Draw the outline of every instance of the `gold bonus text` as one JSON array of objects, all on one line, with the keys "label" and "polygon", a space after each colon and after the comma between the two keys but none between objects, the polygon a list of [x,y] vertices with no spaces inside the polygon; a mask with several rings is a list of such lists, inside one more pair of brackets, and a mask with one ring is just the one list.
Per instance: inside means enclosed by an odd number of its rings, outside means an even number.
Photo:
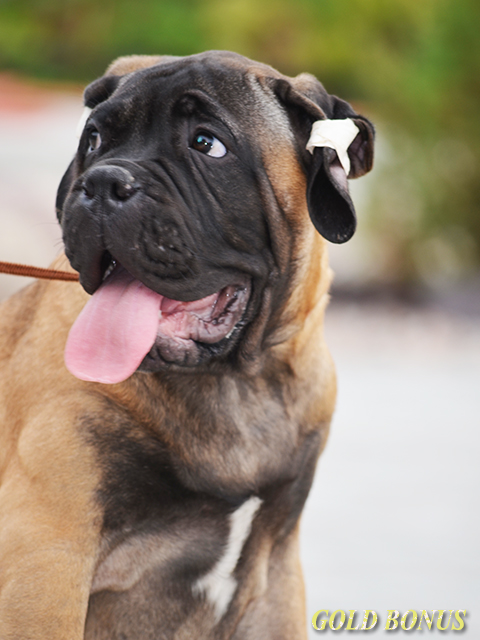
[{"label": "gold bonus text", "polygon": [[[384,630],[392,631],[398,628],[405,631],[422,631],[422,622],[429,630],[435,627],[442,632],[450,628],[454,631],[461,631],[465,626],[465,620],[466,610],[434,610],[430,613],[427,609],[420,612],[409,610],[402,615],[398,610],[388,610]],[[333,631],[338,631],[343,628],[348,631],[371,631],[379,621],[379,615],[373,610],[364,610],[363,616],[355,610],[349,610],[348,615],[342,610],[335,610],[329,616],[329,610],[319,610],[313,615],[312,624],[315,630],[322,631],[329,629]]]}]

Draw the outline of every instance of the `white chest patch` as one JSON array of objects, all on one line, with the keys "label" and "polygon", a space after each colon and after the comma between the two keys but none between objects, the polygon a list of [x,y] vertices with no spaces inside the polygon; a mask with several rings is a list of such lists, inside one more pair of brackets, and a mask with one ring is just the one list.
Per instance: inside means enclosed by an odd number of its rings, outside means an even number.
[{"label": "white chest patch", "polygon": [[258,497],[251,497],[230,515],[230,531],[227,544],[224,553],[209,573],[198,580],[193,587],[194,594],[204,594],[214,608],[216,620],[219,621],[225,613],[236,590],[237,582],[232,574],[237,565],[244,545],[250,533],[253,520],[262,502]]}]

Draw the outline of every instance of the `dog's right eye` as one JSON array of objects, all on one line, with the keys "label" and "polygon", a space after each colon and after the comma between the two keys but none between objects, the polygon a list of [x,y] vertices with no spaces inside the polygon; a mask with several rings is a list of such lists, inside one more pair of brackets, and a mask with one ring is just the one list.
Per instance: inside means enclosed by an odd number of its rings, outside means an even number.
[{"label": "dog's right eye", "polygon": [[96,130],[91,130],[88,135],[88,145],[87,153],[90,153],[98,149],[101,145],[101,138],[100,133]]}]

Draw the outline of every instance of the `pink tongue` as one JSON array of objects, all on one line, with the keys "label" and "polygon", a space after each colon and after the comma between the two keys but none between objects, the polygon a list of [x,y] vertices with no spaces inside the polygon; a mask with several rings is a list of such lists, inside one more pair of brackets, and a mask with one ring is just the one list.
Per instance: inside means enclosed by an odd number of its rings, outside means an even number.
[{"label": "pink tongue", "polygon": [[90,299],[71,328],[65,350],[65,362],[68,370],[79,379],[104,383],[118,383],[132,375],[155,342],[158,327],[159,313],[162,297],[142,284],[121,267],[117,267]]}]

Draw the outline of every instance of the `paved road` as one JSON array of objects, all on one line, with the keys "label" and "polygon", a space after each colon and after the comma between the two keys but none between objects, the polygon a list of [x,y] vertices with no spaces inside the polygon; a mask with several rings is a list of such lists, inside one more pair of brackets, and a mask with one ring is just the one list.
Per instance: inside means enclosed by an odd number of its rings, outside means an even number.
[{"label": "paved road", "polygon": [[[478,319],[467,319],[432,311],[413,311],[405,308],[346,305],[332,305],[328,313],[327,336],[337,364],[339,383],[338,404],[328,445],[322,457],[302,524],[304,565],[307,582],[309,616],[319,609],[376,610],[385,627],[386,610],[468,609],[467,628],[461,637],[480,638],[480,526],[479,505],[480,483],[480,329]],[[448,638],[456,633],[431,632]],[[378,622],[375,632],[385,636]],[[311,631],[312,640],[323,634]]]},{"label": "paved road", "polygon": [[[467,628],[462,637],[480,638],[479,494],[480,396],[480,325],[478,319],[468,319],[440,311],[415,311],[403,308],[333,304],[328,311],[327,337],[337,364],[339,381],[338,405],[329,442],[323,455],[302,523],[302,552],[307,584],[309,618],[319,609],[373,609],[381,616],[374,633],[381,636],[387,610],[468,609]],[[0,258],[46,266],[61,248],[53,207],[57,184],[76,147],[75,128],[82,109],[79,94],[52,94],[46,90],[27,88],[0,76]],[[25,283],[19,279],[0,275],[0,299]],[[312,631],[312,639],[323,635]]]}]

